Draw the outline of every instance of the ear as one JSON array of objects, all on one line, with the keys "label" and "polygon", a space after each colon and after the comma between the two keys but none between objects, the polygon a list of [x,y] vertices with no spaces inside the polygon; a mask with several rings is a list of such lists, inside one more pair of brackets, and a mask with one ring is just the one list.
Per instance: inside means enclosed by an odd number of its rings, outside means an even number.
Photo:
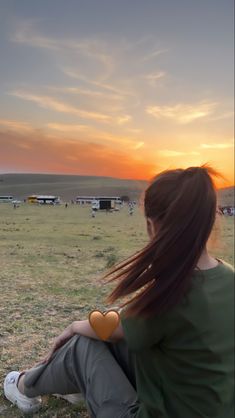
[{"label": "ear", "polygon": [[147,224],[147,230],[150,240],[153,239],[154,235],[155,237],[155,233],[156,233],[154,224],[151,218],[146,218]]}]

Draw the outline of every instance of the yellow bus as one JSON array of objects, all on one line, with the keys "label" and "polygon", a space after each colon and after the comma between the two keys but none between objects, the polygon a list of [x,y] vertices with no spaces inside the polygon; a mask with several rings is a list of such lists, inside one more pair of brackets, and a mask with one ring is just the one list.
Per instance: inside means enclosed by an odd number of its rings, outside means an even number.
[{"label": "yellow bus", "polygon": [[37,196],[36,195],[32,195],[27,197],[27,202],[30,203],[38,203],[37,200]]},{"label": "yellow bus", "polygon": [[60,197],[56,196],[44,195],[31,195],[30,197],[29,195],[27,199],[28,203],[38,204],[42,204],[46,205],[47,204],[51,205],[60,204]]}]

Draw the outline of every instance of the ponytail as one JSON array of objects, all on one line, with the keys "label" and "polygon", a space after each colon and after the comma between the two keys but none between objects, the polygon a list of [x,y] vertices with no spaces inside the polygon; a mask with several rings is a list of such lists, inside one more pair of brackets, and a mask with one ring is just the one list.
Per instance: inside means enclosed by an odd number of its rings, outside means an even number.
[{"label": "ponytail", "polygon": [[143,316],[147,317],[166,312],[181,301],[190,288],[192,274],[210,235],[215,220],[216,210],[216,193],[212,178],[218,172],[207,166],[192,167],[185,170],[181,169],[165,171],[156,176],[145,192],[144,207],[146,217],[151,219],[157,227],[157,233],[148,245],[129,259],[116,266],[112,271],[107,273],[105,277],[109,278],[109,281],[119,280],[118,284],[107,299],[111,303],[122,297],[133,295],[125,302],[121,306],[127,305],[126,314]]}]

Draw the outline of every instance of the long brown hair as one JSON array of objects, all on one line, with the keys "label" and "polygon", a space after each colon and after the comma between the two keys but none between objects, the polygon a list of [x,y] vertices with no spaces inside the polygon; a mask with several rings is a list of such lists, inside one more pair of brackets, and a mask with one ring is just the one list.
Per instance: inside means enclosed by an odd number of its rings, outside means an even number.
[{"label": "long brown hair", "polygon": [[208,165],[183,169],[169,170],[162,172],[155,177],[145,192],[144,203],[145,216],[153,221],[157,231],[150,243],[127,260],[114,267],[105,277],[111,281],[119,279],[119,283],[109,296],[107,300],[111,303],[120,298],[130,295],[133,296],[120,306],[126,306],[126,315],[134,315],[147,317],[166,312],[181,301],[191,286],[191,277],[209,237],[215,220],[217,203],[216,192],[212,177],[220,175]]}]

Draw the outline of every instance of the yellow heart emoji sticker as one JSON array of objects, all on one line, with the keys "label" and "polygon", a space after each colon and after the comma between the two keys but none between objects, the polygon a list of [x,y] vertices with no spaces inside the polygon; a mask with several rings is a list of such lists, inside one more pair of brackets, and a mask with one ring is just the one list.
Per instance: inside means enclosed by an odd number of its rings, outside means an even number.
[{"label": "yellow heart emoji sticker", "polygon": [[119,324],[120,320],[120,316],[118,312],[114,310],[106,311],[108,312],[103,313],[97,310],[93,310],[89,315],[89,322],[91,326],[96,334],[100,339],[105,341],[106,340],[111,336]]}]

